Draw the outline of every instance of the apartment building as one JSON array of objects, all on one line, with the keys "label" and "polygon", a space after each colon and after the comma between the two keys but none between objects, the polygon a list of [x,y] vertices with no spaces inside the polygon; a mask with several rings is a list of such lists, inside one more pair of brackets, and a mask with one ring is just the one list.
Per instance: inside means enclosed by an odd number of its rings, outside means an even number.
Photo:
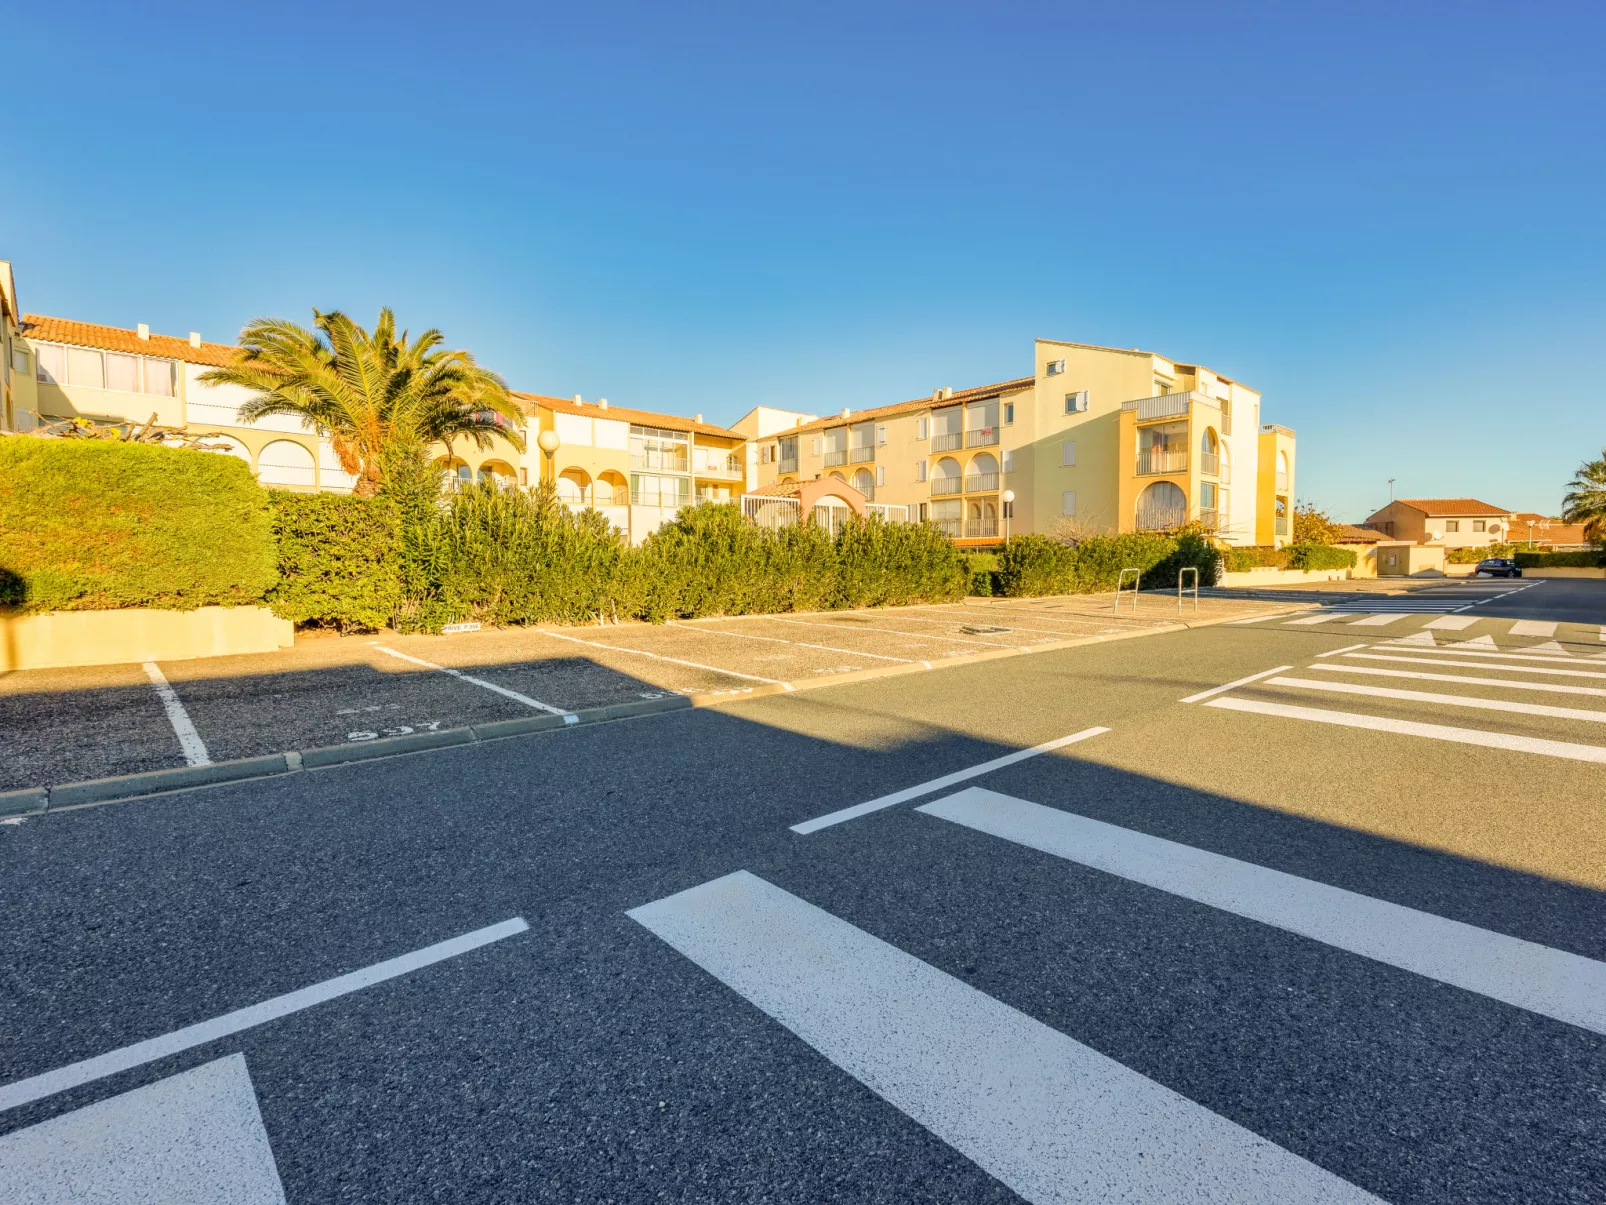
[{"label": "apartment building", "polygon": [[802,422],[760,440],[756,463],[758,489],[831,477],[877,504],[909,508],[910,517],[928,519],[965,544],[993,544],[1007,534],[1156,531],[1196,521],[1230,543],[1282,545],[1290,535],[1296,443],[1292,429],[1260,423],[1260,393],[1205,367],[1180,363],[1149,352],[1037,339],[1032,375],[959,391],[939,389],[931,397]]}]

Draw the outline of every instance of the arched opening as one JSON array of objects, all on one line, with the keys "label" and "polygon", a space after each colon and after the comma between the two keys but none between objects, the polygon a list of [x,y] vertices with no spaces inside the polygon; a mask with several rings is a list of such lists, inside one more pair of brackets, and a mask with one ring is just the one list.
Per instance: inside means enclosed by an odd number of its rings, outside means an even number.
[{"label": "arched opening", "polygon": [[353,491],[357,483],[357,477],[345,471],[331,442],[327,440],[320,440],[318,454],[319,480],[321,489],[332,492],[349,493]]},{"label": "arched opening", "polygon": [[864,495],[867,500],[873,500],[875,484],[873,475],[868,469],[860,468],[854,472],[851,482],[852,487]]},{"label": "arched opening", "polygon": [[1289,487],[1289,462],[1286,452],[1281,450],[1277,453],[1276,466],[1276,491],[1285,493]]},{"label": "arched opening", "polygon": [[846,484],[846,478],[840,471],[834,471],[828,475],[830,479]]},{"label": "arched opening", "polygon": [[442,488],[449,490],[458,488],[471,482],[473,478],[472,471],[463,460],[453,457],[443,457],[435,460],[434,465],[448,474]]},{"label": "arched opening", "polygon": [[571,467],[562,471],[556,482],[556,489],[559,500],[572,507],[583,507],[592,501],[591,479],[584,470]]},{"label": "arched opening", "polygon": [[961,493],[963,478],[959,462],[951,457],[942,457],[933,465],[930,477],[930,492],[933,497]]},{"label": "arched opening", "polygon": [[264,447],[258,458],[258,478],[263,485],[313,490],[317,484],[315,463],[313,453],[301,443],[288,440],[276,440]]},{"label": "arched opening", "polygon": [[1166,531],[1182,526],[1187,520],[1187,500],[1184,491],[1175,483],[1167,481],[1156,481],[1147,486],[1138,497],[1135,512],[1135,525],[1139,531]]},{"label": "arched opening", "polygon": [[515,488],[517,480],[516,473],[512,466],[502,460],[490,460],[482,463],[477,471],[476,478],[479,482],[497,485],[503,488]]},{"label": "arched opening", "polygon": [[997,490],[999,486],[999,467],[997,459],[990,453],[983,452],[978,454],[971,459],[966,475],[965,484],[965,492],[989,492]]},{"label": "arched opening", "polygon": [[623,475],[614,470],[606,470],[599,477],[593,492],[593,506],[611,505],[624,507],[629,505],[629,486]]},{"label": "arched opening", "polygon": [[252,457],[248,448],[240,441],[233,437],[225,435],[209,436],[204,444],[200,445],[202,450],[220,452],[233,456],[245,462],[248,467],[252,467]]},{"label": "arched opening", "polygon": [[998,536],[997,505],[989,501],[969,502],[965,531],[965,538],[990,538]]},{"label": "arched opening", "polygon": [[1200,454],[1201,458],[1200,469],[1203,474],[1209,476],[1218,476],[1220,468],[1220,444],[1216,431],[1212,428],[1206,427],[1202,434],[1200,442]]}]

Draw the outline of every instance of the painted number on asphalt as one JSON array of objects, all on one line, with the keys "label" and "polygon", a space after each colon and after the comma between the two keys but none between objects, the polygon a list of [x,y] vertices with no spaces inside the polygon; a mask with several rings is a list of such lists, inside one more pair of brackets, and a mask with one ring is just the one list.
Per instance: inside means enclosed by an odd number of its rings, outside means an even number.
[{"label": "painted number on asphalt", "polygon": [[441,721],[429,721],[415,726],[401,725],[375,730],[363,730],[348,732],[345,739],[352,742],[368,741],[386,737],[404,736],[419,731],[433,732],[439,729]]}]

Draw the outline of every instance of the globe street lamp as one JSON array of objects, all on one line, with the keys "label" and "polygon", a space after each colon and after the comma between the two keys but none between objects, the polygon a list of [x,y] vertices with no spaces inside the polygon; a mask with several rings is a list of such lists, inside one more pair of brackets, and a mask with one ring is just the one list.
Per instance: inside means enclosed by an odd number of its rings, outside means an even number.
[{"label": "globe street lamp", "polygon": [[1013,502],[1015,498],[1014,491],[1006,489],[1001,496],[1001,501],[1003,505],[1004,537],[1006,543],[1009,537],[1009,522],[1011,515]]},{"label": "globe street lamp", "polygon": [[546,480],[555,481],[553,460],[555,453],[562,443],[554,430],[548,429],[541,432],[537,439],[537,445],[545,455],[546,461]]}]

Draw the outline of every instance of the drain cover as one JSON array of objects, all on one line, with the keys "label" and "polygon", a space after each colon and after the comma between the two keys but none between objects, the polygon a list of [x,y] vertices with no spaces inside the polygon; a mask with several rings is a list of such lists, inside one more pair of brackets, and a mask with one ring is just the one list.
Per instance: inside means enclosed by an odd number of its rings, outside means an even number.
[{"label": "drain cover", "polygon": [[961,631],[971,634],[1007,634],[1011,630],[1005,627],[966,624],[961,627]]}]

